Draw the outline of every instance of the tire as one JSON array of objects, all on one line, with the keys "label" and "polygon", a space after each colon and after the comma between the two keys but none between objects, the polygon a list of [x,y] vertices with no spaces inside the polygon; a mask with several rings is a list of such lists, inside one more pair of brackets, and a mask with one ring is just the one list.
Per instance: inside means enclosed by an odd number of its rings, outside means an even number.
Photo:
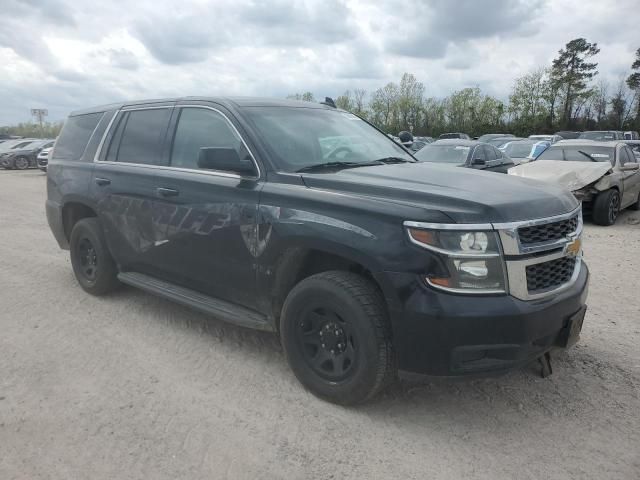
[{"label": "tire", "polygon": [[599,225],[609,226],[614,224],[620,211],[620,195],[618,191],[614,189],[609,189],[599,194],[596,198],[593,207],[593,222]]},{"label": "tire", "polygon": [[115,263],[108,250],[100,224],[96,218],[85,218],[78,221],[73,227],[70,238],[70,256],[74,273],[79,284],[85,291],[93,295],[103,295],[116,289],[120,284],[117,278],[118,271]]},{"label": "tire", "polygon": [[13,167],[18,170],[23,170],[28,169],[30,165],[30,160],[26,157],[21,156],[16,158],[13,162]]},{"label": "tire", "polygon": [[11,160],[5,159],[0,162],[0,166],[1,166],[5,169],[9,170],[13,169],[13,161]]},{"label": "tire", "polygon": [[294,287],[285,300],[280,321],[280,336],[287,360],[297,379],[310,391],[318,397],[337,404],[350,405],[361,403],[370,399],[391,383],[396,375],[395,359],[392,347],[388,315],[381,292],[371,281],[357,274],[344,271],[328,271],[306,278]]}]

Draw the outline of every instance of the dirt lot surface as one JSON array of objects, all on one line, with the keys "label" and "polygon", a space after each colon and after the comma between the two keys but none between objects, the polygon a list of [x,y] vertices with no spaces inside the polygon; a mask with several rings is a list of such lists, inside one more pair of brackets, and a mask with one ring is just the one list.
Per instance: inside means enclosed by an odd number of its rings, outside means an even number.
[{"label": "dirt lot surface", "polygon": [[91,297],[76,286],[67,253],[59,250],[48,228],[44,213],[46,176],[37,171],[0,171],[0,480],[49,478],[72,479],[336,479],[341,478],[624,479],[640,479],[640,212],[624,213],[615,227],[604,228],[586,224],[585,254],[592,273],[588,312],[581,342],[569,352],[554,355],[554,375],[540,379],[537,365],[496,378],[402,382],[374,402],[358,408],[342,408],[320,401],[302,389],[290,372],[275,336],[234,327],[128,287],[104,299]]}]

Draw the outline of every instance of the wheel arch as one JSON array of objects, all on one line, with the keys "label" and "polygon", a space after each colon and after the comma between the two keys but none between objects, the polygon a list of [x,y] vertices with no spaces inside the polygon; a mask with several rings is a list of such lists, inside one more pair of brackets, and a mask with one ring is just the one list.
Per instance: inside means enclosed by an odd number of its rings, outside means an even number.
[{"label": "wheel arch", "polygon": [[395,295],[390,283],[387,282],[384,273],[378,264],[376,260],[351,247],[324,241],[320,243],[311,241],[296,245],[290,245],[282,249],[273,269],[273,278],[270,285],[272,314],[277,324],[286,297],[293,287],[306,278],[318,273],[334,270],[341,270],[353,272],[368,278],[382,293],[387,309],[396,301]]},{"label": "wheel arch", "polygon": [[67,242],[69,242],[73,226],[81,219],[86,218],[97,217],[97,214],[94,208],[85,202],[76,199],[72,199],[66,202],[65,202],[62,208],[62,221],[64,234]]}]

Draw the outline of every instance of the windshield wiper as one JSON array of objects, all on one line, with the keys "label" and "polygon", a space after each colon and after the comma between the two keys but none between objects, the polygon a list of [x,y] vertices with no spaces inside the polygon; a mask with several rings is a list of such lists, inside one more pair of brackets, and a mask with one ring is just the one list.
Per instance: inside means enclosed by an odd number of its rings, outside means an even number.
[{"label": "windshield wiper", "polygon": [[298,172],[308,172],[319,171],[327,169],[353,168],[355,167],[376,165],[380,163],[344,162],[346,161],[334,161],[332,162],[328,162],[310,165],[301,168],[295,171]]},{"label": "windshield wiper", "polygon": [[415,163],[415,161],[399,157],[395,157],[391,156],[393,157],[385,157],[375,160],[375,162],[381,162],[385,164],[406,163]]},{"label": "windshield wiper", "polygon": [[593,162],[599,162],[593,156],[583,151],[579,150],[578,149],[578,153],[579,153],[587,157]]}]

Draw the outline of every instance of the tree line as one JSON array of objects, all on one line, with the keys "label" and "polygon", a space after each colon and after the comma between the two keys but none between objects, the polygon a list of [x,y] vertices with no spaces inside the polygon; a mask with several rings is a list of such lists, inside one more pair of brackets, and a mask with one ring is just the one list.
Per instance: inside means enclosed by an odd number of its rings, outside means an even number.
[{"label": "tree line", "polygon": [[[613,85],[604,80],[596,81],[598,73],[596,58],[600,50],[597,43],[591,43],[582,37],[567,42],[550,65],[541,67],[515,79],[507,102],[483,93],[479,87],[465,88],[443,98],[427,97],[425,87],[413,74],[405,73],[399,83],[391,82],[370,93],[363,89],[348,90],[334,100],[337,106],[361,116],[386,132],[395,134],[403,130],[412,130],[415,135],[436,136],[445,132],[464,132],[474,136],[489,132],[509,132],[523,136],[532,133],[552,133],[559,130],[640,130],[640,47],[635,53],[635,57],[631,62],[629,75]],[[0,133],[25,137],[55,138],[62,128],[62,122],[48,122],[41,127],[34,123],[23,123],[13,126],[0,127]],[[287,96],[297,100],[316,101],[311,91]]]},{"label": "tree line", "polygon": [[[334,100],[337,106],[361,116],[389,134],[411,129],[415,135],[436,136],[445,132],[464,132],[474,136],[489,132],[510,132],[522,136],[534,133],[552,133],[559,130],[640,130],[640,47],[636,52],[630,67],[630,74],[613,86],[603,80],[596,82],[598,64],[595,59],[600,51],[597,44],[580,37],[567,43],[550,65],[539,68],[515,79],[507,102],[485,94],[477,87],[459,90],[444,98],[426,97],[425,85],[412,74],[406,72],[398,83],[391,82],[369,94],[363,89],[348,90]],[[292,99],[315,101],[314,95],[310,92],[287,96]]]}]

